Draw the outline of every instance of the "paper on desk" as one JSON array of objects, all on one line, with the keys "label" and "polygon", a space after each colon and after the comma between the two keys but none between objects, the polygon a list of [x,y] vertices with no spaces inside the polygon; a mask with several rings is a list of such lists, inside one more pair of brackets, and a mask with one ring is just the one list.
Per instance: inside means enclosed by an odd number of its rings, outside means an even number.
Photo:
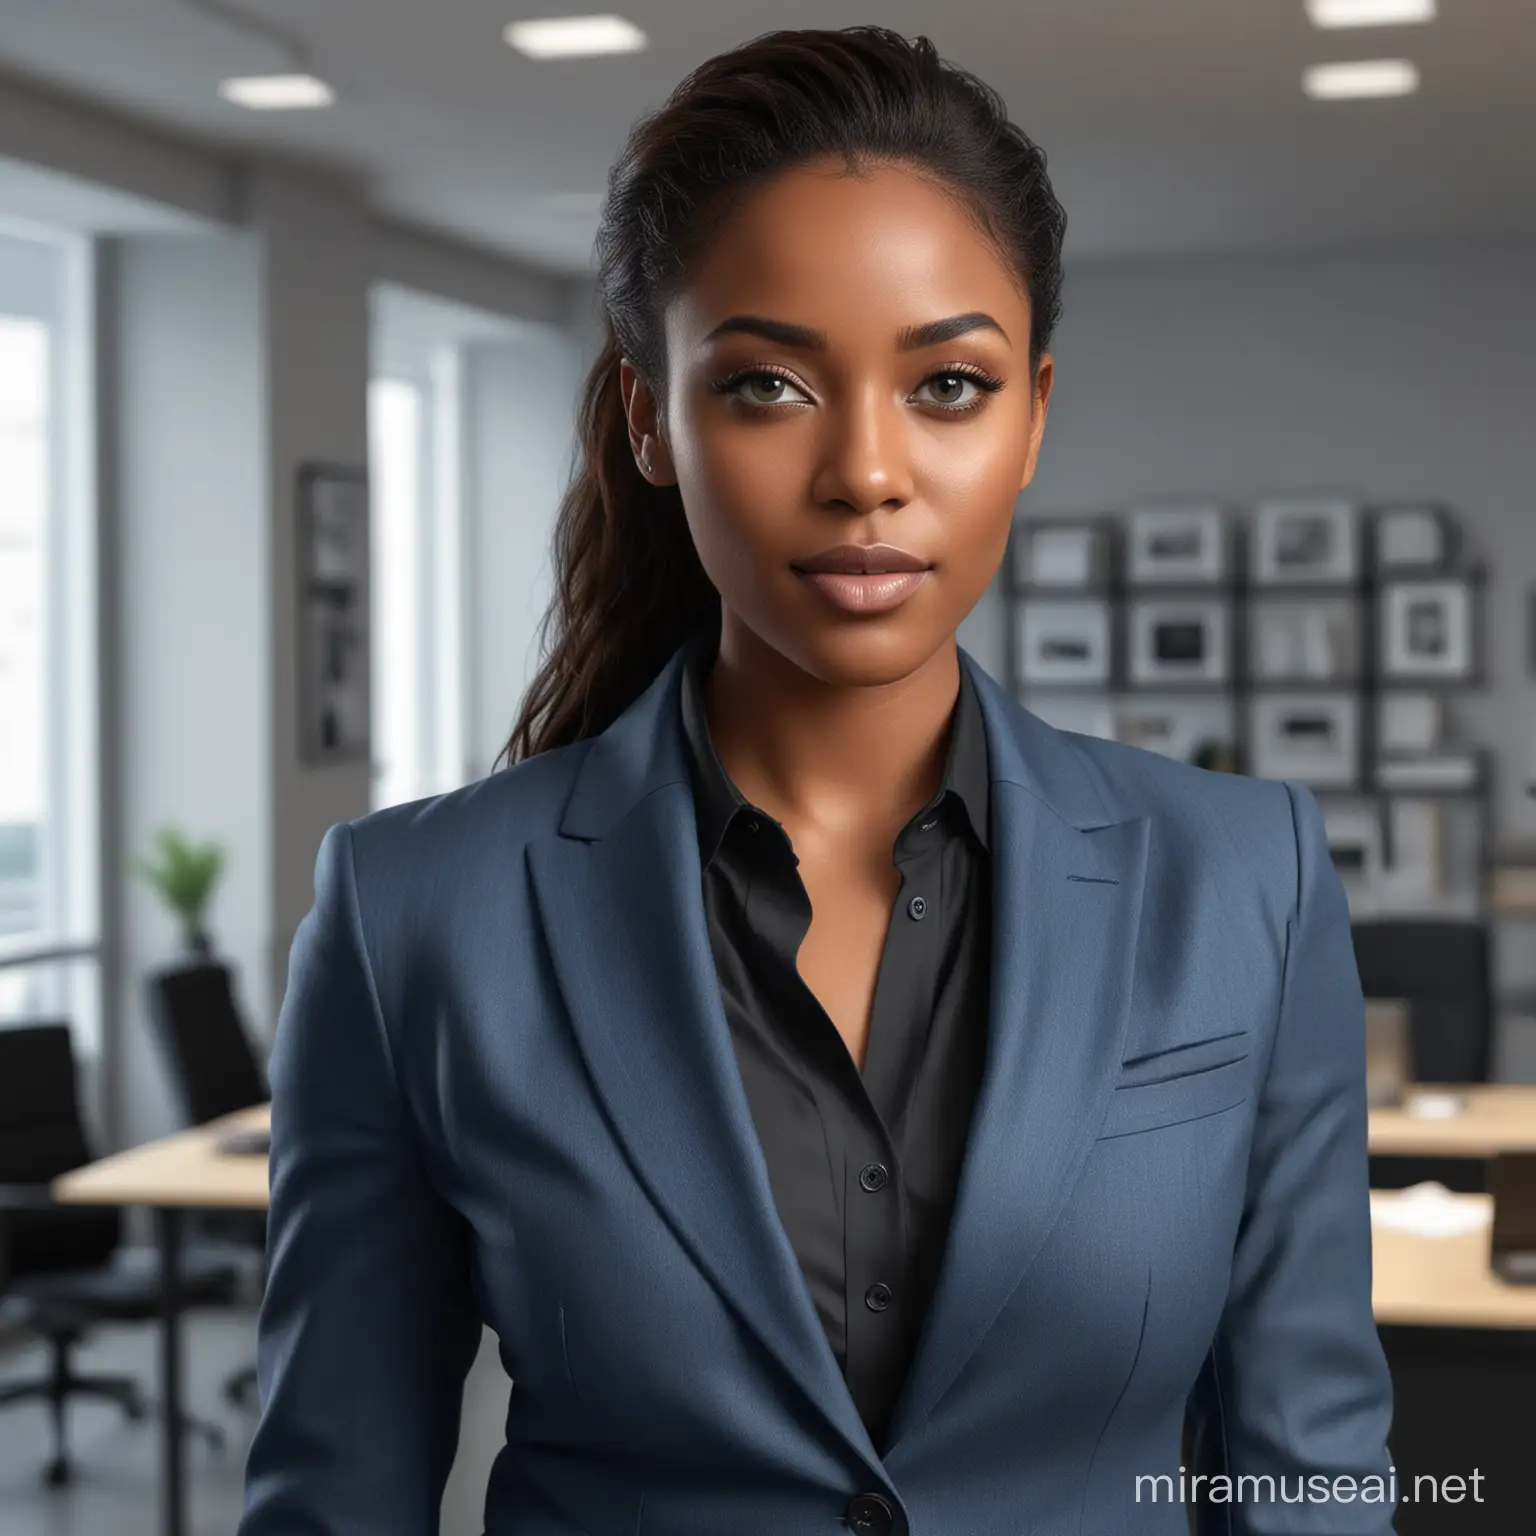
[{"label": "paper on desk", "polygon": [[1372,1224],[1421,1236],[1456,1236],[1487,1226],[1491,1219],[1491,1209],[1487,1202],[1459,1196],[1437,1182],[1429,1181],[1398,1191],[1371,1190],[1370,1199]]}]

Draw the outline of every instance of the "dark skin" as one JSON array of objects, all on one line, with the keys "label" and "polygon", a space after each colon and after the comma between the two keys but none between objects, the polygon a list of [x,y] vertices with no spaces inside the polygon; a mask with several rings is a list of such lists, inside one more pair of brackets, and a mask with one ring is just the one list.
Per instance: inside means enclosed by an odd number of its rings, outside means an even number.
[{"label": "dark skin", "polygon": [[[664,406],[628,360],[619,374],[633,453],[652,483],[677,485],[701,562],[723,600],[719,657],[704,687],[709,729],[725,769],[745,796],[781,822],[795,851],[814,915],[796,964],[862,1070],[876,976],[900,875],[891,857],[897,832],[939,790],[960,680],[956,630],[992,581],[1004,554],[1018,494],[1034,476],[1054,374],[1049,353],[1030,369],[1030,304],[1021,279],[960,204],[913,168],[886,162],[851,178],[840,163],[815,162],[750,192],[717,228],[664,317],[670,385]],[[885,614],[843,612],[794,572],[791,563],[841,542],[896,544],[934,565],[905,603]],[[744,314],[820,331],[819,344],[732,331],[710,335],[724,321]],[[902,348],[902,329],[976,313],[994,320],[936,344]],[[994,392],[977,385],[973,370],[1001,384]],[[727,393],[711,386],[738,374]]]}]

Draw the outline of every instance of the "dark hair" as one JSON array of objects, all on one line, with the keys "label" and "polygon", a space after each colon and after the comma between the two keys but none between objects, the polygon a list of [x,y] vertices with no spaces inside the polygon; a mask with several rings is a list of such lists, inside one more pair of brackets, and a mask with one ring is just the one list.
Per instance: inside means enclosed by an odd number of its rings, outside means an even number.
[{"label": "dark hair", "polygon": [[683,80],[659,109],[638,121],[612,170],[596,245],[604,340],[581,393],[577,424],[580,457],[559,511],[553,542],[555,593],[541,625],[542,661],[502,755],[508,763],[600,733],[642,693],[683,640],[705,620],[719,620],[719,596],[697,557],[676,486],[654,487],[634,464],[620,391],[619,364],[626,357],[663,402],[667,385],[662,316],[684,280],[690,258],[734,197],[784,171],[823,157],[841,157],[853,175],[872,162],[905,162],[959,199],[1020,277],[1030,299],[1032,373],[1059,317],[1065,214],[1047,178],[1045,153],[1011,122],[1001,95],[969,72],[942,60],[927,37],[907,38],[881,26],[773,31],[704,63]]}]

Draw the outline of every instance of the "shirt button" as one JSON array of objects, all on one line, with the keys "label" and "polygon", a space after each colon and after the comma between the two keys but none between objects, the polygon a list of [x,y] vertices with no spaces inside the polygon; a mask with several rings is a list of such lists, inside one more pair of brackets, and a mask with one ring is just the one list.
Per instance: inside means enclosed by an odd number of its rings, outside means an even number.
[{"label": "shirt button", "polygon": [[932,829],[936,824],[936,820],[930,819],[920,824],[920,830],[927,831]]},{"label": "shirt button", "polygon": [[894,1524],[892,1508],[881,1496],[874,1494],[861,1494],[851,1500],[845,1512],[845,1522],[854,1531],[863,1536],[889,1536]]},{"label": "shirt button", "polygon": [[888,1285],[881,1283],[876,1283],[867,1290],[865,1296],[866,1305],[873,1311],[878,1312],[884,1311],[891,1305],[893,1298],[893,1293]]},{"label": "shirt button", "polygon": [[922,896],[913,896],[909,901],[907,910],[914,920],[921,920],[926,911],[926,902]]},{"label": "shirt button", "polygon": [[748,818],[746,822],[747,831],[755,833],[759,830],[760,824],[756,818]]},{"label": "shirt button", "polygon": [[884,1188],[888,1181],[888,1170],[883,1164],[876,1162],[867,1165],[862,1169],[859,1176],[861,1185],[866,1191],[876,1192]]}]

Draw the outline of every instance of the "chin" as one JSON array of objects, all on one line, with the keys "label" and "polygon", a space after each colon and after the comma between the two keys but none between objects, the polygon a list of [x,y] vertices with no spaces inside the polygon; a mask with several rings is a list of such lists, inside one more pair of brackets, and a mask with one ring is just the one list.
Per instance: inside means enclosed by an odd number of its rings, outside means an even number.
[{"label": "chin", "polygon": [[848,687],[872,687],[898,683],[923,667],[951,640],[954,631],[897,612],[879,617],[852,617],[795,624],[778,648],[802,670],[829,684]]}]

